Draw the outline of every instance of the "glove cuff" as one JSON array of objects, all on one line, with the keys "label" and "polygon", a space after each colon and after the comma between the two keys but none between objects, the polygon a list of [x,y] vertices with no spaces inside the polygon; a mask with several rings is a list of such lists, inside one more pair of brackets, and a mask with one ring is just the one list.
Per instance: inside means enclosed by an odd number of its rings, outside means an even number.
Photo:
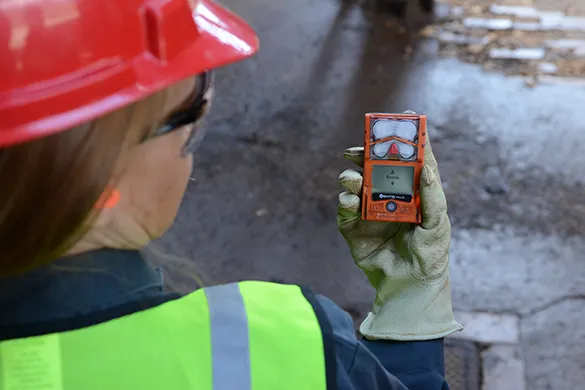
[{"label": "glove cuff", "polygon": [[432,340],[446,337],[458,331],[463,330],[463,326],[453,319],[441,327],[421,333],[414,331],[417,333],[408,333],[413,331],[413,327],[405,327],[401,329],[394,327],[379,326],[380,319],[373,313],[369,313],[365,320],[362,323],[359,328],[361,335],[370,340],[384,340],[407,341],[417,341]]},{"label": "glove cuff", "polygon": [[360,333],[368,339],[375,340],[417,341],[442,338],[463,329],[462,325],[455,321],[452,308],[451,295],[448,273],[443,279],[431,284],[418,283],[407,287],[396,293],[389,296],[385,303],[367,316],[360,326]]}]

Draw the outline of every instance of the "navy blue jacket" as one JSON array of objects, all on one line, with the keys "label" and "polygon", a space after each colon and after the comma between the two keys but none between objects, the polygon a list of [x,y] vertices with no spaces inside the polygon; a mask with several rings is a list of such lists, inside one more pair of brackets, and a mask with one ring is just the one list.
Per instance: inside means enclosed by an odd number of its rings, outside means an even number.
[{"label": "navy blue jacket", "polygon": [[[145,309],[175,298],[176,294],[168,294],[163,291],[161,272],[150,268],[138,252],[126,251],[102,250],[68,258],[18,277],[0,279],[0,341],[10,339],[68,330],[90,325]],[[318,296],[318,300],[331,324],[334,335],[337,373],[336,377],[337,389],[342,390],[445,390],[449,388],[444,378],[444,355],[442,339],[416,342],[369,341],[357,338],[349,315],[326,297]]]}]

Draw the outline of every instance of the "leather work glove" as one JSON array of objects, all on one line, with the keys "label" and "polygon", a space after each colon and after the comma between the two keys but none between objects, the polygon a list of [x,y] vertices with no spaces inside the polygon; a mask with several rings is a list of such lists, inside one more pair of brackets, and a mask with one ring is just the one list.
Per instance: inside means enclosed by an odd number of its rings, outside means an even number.
[{"label": "leather work glove", "polygon": [[[410,341],[442,338],[463,328],[455,321],[453,315],[448,267],[448,257],[451,235],[450,223],[447,213],[447,205],[440,178],[437,163],[427,139],[425,150],[425,162],[421,176],[422,225],[365,221],[361,219],[362,174],[354,170],[345,170],[339,177],[339,181],[346,191],[340,194],[337,221],[338,227],[348,244],[356,265],[362,269],[377,292],[373,308],[361,325],[360,332],[365,338]],[[363,146],[346,149],[344,157],[363,167],[364,153]]]}]

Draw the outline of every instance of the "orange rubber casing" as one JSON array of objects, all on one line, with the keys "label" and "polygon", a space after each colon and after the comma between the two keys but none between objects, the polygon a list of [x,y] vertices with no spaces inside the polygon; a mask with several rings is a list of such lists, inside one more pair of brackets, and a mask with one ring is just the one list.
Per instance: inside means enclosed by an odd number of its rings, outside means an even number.
[{"label": "orange rubber casing", "polygon": [[[426,115],[409,114],[367,113],[365,117],[364,166],[362,201],[362,219],[372,221],[400,222],[421,224],[422,220],[420,193],[420,178],[424,161],[424,149],[426,141]],[[372,177],[374,166],[405,167],[413,167],[413,183],[412,194],[375,193],[374,190]],[[390,120],[396,123],[401,122],[414,122],[417,126],[416,137],[412,142],[394,135],[376,139],[372,131],[373,125],[379,120]],[[402,143],[415,147],[415,155],[407,159],[402,158],[400,154],[394,155],[391,151],[397,151],[399,147],[391,145]],[[374,155],[372,151],[375,145],[381,143],[386,144],[377,150],[384,150],[386,145],[390,145],[388,155],[381,158]],[[386,176],[387,180],[392,180],[392,176]]]}]

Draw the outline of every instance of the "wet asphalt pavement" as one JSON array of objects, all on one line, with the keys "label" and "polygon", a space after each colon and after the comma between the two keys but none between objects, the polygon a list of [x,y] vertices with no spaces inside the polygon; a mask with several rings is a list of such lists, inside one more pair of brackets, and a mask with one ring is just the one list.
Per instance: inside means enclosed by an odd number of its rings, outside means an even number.
[{"label": "wet asphalt pavement", "polygon": [[451,266],[454,307],[459,310],[518,314],[530,389],[577,389],[585,380],[585,329],[579,326],[585,319],[585,173],[585,126],[580,116],[585,108],[585,87],[561,81],[529,88],[522,79],[482,71],[480,67],[437,56],[437,44],[431,40],[418,42],[391,27],[388,16],[374,15],[351,3],[326,0],[266,1],[262,0],[225,1],[256,28],[261,40],[261,51],[255,58],[217,71],[216,99],[208,122],[209,132],[196,157],[194,175],[176,225],[161,244],[195,261],[207,284],[249,279],[277,280],[304,284],[328,296],[353,313],[361,316],[369,309],[374,293],[361,273],[355,266],[335,224],[339,172],[352,166],[340,157],[345,147],[362,144],[364,113],[373,111],[398,112],[411,109],[429,116],[429,133],[445,185],[453,228]]}]

